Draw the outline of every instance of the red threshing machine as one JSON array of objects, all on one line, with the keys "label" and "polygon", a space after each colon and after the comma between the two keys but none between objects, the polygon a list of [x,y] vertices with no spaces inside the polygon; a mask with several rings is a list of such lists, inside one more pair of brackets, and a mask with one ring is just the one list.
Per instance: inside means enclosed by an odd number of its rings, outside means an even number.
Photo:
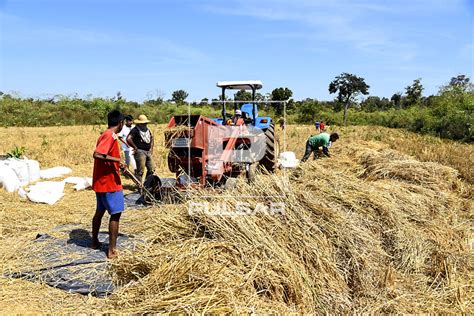
[{"label": "red threshing machine", "polygon": [[[225,101],[223,101],[222,118],[213,119],[200,115],[177,115],[171,118],[165,133],[165,139],[166,147],[170,149],[168,156],[168,164],[170,171],[176,174],[177,186],[185,186],[189,185],[201,187],[210,186],[230,186],[234,184],[237,176],[245,174],[249,182],[253,180],[258,163],[271,171],[275,169],[278,150],[278,143],[275,137],[273,123],[269,122],[269,129],[262,129],[254,125],[261,118],[256,117],[256,103],[243,105],[252,110],[247,110],[246,114],[254,117],[244,117],[245,124],[237,126],[225,126],[227,119],[225,108]],[[222,88],[223,100],[225,100],[225,89],[252,89],[254,97],[257,89],[261,88],[261,81],[234,81],[232,82],[217,83]],[[268,123],[268,117],[263,121]]]}]

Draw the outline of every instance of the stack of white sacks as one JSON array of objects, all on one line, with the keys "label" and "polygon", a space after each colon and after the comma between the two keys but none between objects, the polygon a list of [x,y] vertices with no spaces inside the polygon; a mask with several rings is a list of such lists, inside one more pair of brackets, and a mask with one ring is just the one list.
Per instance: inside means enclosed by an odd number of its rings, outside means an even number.
[{"label": "stack of white sacks", "polygon": [[20,159],[10,158],[6,160],[0,160],[0,183],[7,192],[13,192],[17,191],[20,187],[25,186],[32,182],[38,181],[40,178],[40,166],[38,161],[25,159]]},{"label": "stack of white sacks", "polygon": [[[31,202],[46,203],[52,205],[64,196],[64,189],[65,183],[73,183],[76,190],[81,190],[91,186],[92,178],[69,177],[62,181],[53,181],[35,182],[41,179],[50,179],[68,174],[72,172],[71,168],[63,167],[56,167],[44,170],[40,170],[40,165],[38,161],[25,159],[10,158],[6,160],[0,160],[0,187],[2,187],[8,192],[13,192],[17,191],[20,196],[24,198],[28,198]],[[26,188],[32,181],[36,183]]]}]

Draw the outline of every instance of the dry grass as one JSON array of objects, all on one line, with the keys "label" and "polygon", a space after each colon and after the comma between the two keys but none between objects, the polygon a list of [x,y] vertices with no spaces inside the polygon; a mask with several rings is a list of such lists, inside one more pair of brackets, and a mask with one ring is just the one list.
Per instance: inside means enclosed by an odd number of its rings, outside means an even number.
[{"label": "dry grass", "polygon": [[348,128],[348,136],[353,135],[357,135],[356,137],[369,141],[380,141],[386,144],[392,149],[413,156],[420,161],[435,162],[457,169],[461,177],[472,184],[474,184],[474,152],[472,144],[463,143],[440,139],[436,137],[419,135],[402,129],[389,129],[381,127],[363,127],[359,128]]},{"label": "dry grass", "polygon": [[[147,210],[127,211],[122,218],[121,231],[145,239],[143,249],[134,253],[123,253],[119,259],[112,262],[111,270],[117,281],[125,285],[108,299],[71,295],[44,285],[21,280],[1,279],[0,312],[18,313],[35,312],[51,313],[110,312],[138,313],[151,312],[269,312],[290,313],[392,312],[399,313],[439,312],[474,312],[474,299],[472,241],[473,215],[471,183],[458,179],[458,173],[472,183],[465,157],[472,157],[472,146],[446,142],[431,145],[432,139],[409,134],[399,141],[401,131],[350,127],[339,130],[342,139],[333,146],[334,158],[308,162],[285,178],[283,174],[258,176],[254,187],[243,183],[230,193],[233,197],[251,192],[256,197],[244,199],[252,206],[270,196],[272,201],[286,202],[286,215],[218,216],[207,214],[188,214],[188,204],[158,206]],[[14,195],[0,192],[0,269],[10,271],[24,264],[22,253],[39,232],[47,232],[59,224],[79,224],[88,230],[95,202],[92,191],[73,192],[69,193],[55,206],[36,205],[21,201]],[[0,139],[0,153],[18,145],[27,146],[30,158],[39,159],[43,166],[65,165],[73,168],[75,175],[90,175],[92,166],[91,154],[100,129],[87,126],[66,128],[16,128],[2,129],[13,136]],[[286,147],[301,156],[309,128],[288,126]],[[226,206],[235,205],[237,198],[223,199],[217,192],[192,192],[191,201],[219,202]],[[167,151],[157,145],[155,161],[159,175],[165,174]],[[162,145],[163,126],[152,128]],[[411,143],[394,151],[389,149],[405,143]],[[412,147],[415,158],[405,155]],[[50,141],[47,145],[40,145],[45,137]],[[461,153],[464,159],[448,156]]]}]

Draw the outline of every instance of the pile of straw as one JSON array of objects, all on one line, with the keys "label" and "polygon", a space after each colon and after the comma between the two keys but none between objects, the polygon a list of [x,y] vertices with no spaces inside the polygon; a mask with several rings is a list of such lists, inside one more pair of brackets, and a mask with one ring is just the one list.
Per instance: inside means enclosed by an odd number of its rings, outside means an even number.
[{"label": "pile of straw", "polygon": [[337,171],[351,165],[355,171],[357,163],[348,159],[311,161],[292,174],[289,181],[279,176],[260,176],[253,187],[241,183],[232,193],[233,199],[208,198],[209,192],[195,192],[192,201],[201,202],[207,199],[227,207],[239,202],[238,195],[252,193],[253,197],[244,199],[251,205],[269,199],[286,203],[285,215],[220,216],[201,213],[189,215],[186,206],[169,207],[141,219],[138,224],[143,234],[149,238],[147,245],[141,252],[124,255],[112,264],[116,279],[126,285],[110,299],[114,306],[124,312],[232,312],[272,312],[335,313],[360,311],[371,312],[463,312],[472,311],[473,295],[469,282],[472,277],[472,257],[466,242],[472,205],[445,186],[434,187],[433,177],[456,176],[450,168],[431,175],[431,164],[413,161],[413,171],[418,177],[409,177],[392,165],[373,167],[373,159],[385,159],[396,164],[407,163],[407,158],[384,152],[377,158],[371,150],[361,156],[374,158],[361,161],[366,174],[384,174],[369,181],[359,178],[357,173]]},{"label": "pile of straw", "polygon": [[[297,170],[273,175],[258,175],[255,184],[250,187],[244,180],[233,190],[228,192],[198,191],[190,192],[190,200],[183,204],[167,204],[143,210],[126,211],[122,217],[120,232],[144,241],[135,252],[122,251],[118,259],[110,261],[110,271],[120,288],[106,300],[72,294],[44,285],[23,280],[0,278],[0,312],[23,314],[29,312],[69,313],[224,312],[265,313],[349,313],[358,312],[411,313],[430,312],[453,313],[472,313],[474,309],[473,258],[471,249],[473,220],[472,189],[469,183],[458,181],[456,170],[431,162],[421,162],[411,157],[387,150],[387,145],[359,138],[359,130],[344,139],[344,129],[341,141],[331,148],[334,158],[309,161]],[[0,192],[0,267],[3,272],[15,272],[30,264],[24,251],[31,248],[37,232],[50,233],[56,225],[75,224],[89,230],[96,199],[92,191],[71,191],[53,207],[22,202],[15,196]],[[230,210],[241,201],[253,206],[270,201],[286,203],[285,213],[226,216],[204,213],[188,213],[189,203],[209,201],[217,209]],[[78,177],[92,170],[91,158],[94,142],[86,143],[79,140],[46,153],[61,153],[65,163],[69,163]],[[307,135],[307,129],[288,126],[288,149],[300,154]],[[158,174],[162,176],[166,169],[166,150],[157,147]],[[34,150],[34,143],[25,136],[25,145]],[[48,132],[51,137],[59,133],[49,129],[38,133]],[[104,218],[102,230],[106,231],[107,226]]]},{"label": "pile of straw", "polygon": [[413,158],[393,150],[385,150],[381,151],[366,151],[360,157],[360,161],[364,168],[362,176],[372,180],[388,178],[430,187],[437,189],[451,189],[455,188],[457,183],[459,174],[457,170],[434,162],[422,162],[418,161]]}]

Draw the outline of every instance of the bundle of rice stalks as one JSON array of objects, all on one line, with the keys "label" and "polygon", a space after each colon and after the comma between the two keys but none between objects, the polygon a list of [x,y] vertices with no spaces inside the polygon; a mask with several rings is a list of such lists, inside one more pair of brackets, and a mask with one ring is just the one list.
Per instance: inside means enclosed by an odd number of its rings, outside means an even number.
[{"label": "bundle of rice stalks", "polygon": [[[253,187],[243,183],[223,197],[204,191],[193,192],[190,203],[210,203],[209,208],[201,212],[189,212],[190,205],[167,207],[158,220],[144,219],[138,223],[142,232],[150,241],[142,253],[125,255],[113,263],[116,280],[127,285],[110,299],[115,307],[125,312],[147,311],[176,312],[270,312],[335,313],[361,311],[377,312],[468,311],[472,308],[472,293],[468,283],[472,276],[471,255],[465,240],[469,233],[469,215],[473,208],[447,188],[442,194],[433,188],[420,185],[421,181],[401,182],[388,179],[372,182],[360,179],[356,173],[333,172],[350,164],[351,159],[342,156],[337,160],[309,162],[290,180],[278,176],[260,175]],[[244,203],[247,210],[255,210],[255,206],[267,202],[285,204],[284,213],[259,212],[255,211],[244,214],[236,211]],[[423,170],[427,168],[421,165],[418,169]]]},{"label": "bundle of rice stalks", "polygon": [[434,162],[420,162],[411,157],[392,150],[387,150],[377,151],[369,150],[360,154],[360,162],[365,169],[361,175],[369,180],[384,179],[390,178],[427,187],[442,189],[454,189],[459,182],[458,179],[459,174],[457,170]]}]

